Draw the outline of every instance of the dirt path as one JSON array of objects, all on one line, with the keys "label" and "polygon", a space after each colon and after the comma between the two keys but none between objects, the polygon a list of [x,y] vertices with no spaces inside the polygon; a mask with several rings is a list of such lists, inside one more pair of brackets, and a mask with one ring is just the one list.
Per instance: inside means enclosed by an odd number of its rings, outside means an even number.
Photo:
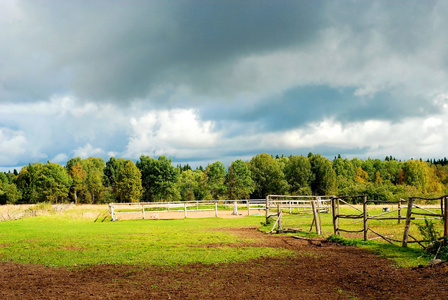
[{"label": "dirt path", "polygon": [[[69,270],[62,268],[48,268],[40,266],[9,263],[0,264],[0,299],[177,299],[360,299],[448,299],[448,264],[441,264],[430,268],[398,269],[394,267],[393,263],[358,248],[335,245],[322,241],[309,242],[288,237],[263,235],[254,229],[232,229],[233,233],[260,238],[260,245],[272,247],[283,247],[297,251],[295,258],[261,258],[244,263],[209,265],[196,264],[177,267],[162,267],[107,265],[85,267]],[[209,245],[215,247],[220,245]]]}]

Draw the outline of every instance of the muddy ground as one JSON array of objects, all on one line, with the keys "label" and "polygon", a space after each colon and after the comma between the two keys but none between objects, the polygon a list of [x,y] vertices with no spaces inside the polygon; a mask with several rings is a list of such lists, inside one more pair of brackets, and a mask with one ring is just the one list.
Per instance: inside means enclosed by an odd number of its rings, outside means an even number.
[{"label": "muddy ground", "polygon": [[[200,299],[413,299],[448,299],[448,264],[444,263],[431,267],[397,269],[392,262],[358,248],[337,245],[322,241],[312,241],[298,240],[291,237],[263,235],[255,229],[228,229],[241,235],[261,238],[260,245],[271,247],[283,247],[297,251],[295,258],[261,258],[243,263],[208,265],[197,264],[174,267],[133,266],[117,265],[100,265],[70,269],[8,263],[0,264],[0,299]],[[208,245],[213,248],[221,245]]]}]

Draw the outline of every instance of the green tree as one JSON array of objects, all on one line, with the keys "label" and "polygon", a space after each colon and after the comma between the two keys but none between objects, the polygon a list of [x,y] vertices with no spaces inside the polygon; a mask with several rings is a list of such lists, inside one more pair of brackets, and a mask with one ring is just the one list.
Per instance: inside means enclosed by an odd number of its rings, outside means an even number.
[{"label": "green tree", "polygon": [[405,180],[405,184],[413,186],[418,190],[423,193],[427,192],[426,191],[428,180],[428,172],[426,163],[419,160],[410,160],[405,162],[403,170],[404,172]]},{"label": "green tree", "polygon": [[313,174],[311,170],[311,166],[310,162],[308,158],[300,155],[301,156],[290,156],[288,161],[285,166],[284,171],[285,178],[289,185],[289,190],[291,194],[296,195],[307,195],[311,194],[311,187],[310,185],[313,179]]},{"label": "green tree", "polygon": [[206,178],[202,171],[198,169],[194,170],[189,169],[184,171],[180,174],[180,178],[177,184],[181,199],[185,201],[196,200],[202,200],[207,194],[207,192],[205,184]]},{"label": "green tree", "polygon": [[160,156],[157,160],[144,155],[142,155],[136,165],[142,173],[142,185],[144,189],[143,198],[145,201],[149,201],[172,200],[179,196],[176,188],[176,184],[179,178],[179,174],[174,166],[172,166],[171,159],[169,159],[164,156]]},{"label": "green tree", "polygon": [[40,199],[44,198],[47,201],[54,203],[58,203],[58,199],[62,201],[66,200],[71,183],[71,179],[68,174],[65,168],[60,165],[56,163],[51,163],[49,162],[44,165],[37,178],[37,191],[40,196]]},{"label": "green tree", "polygon": [[22,198],[25,203],[37,203],[43,201],[45,201],[45,197],[39,194],[37,189],[38,185],[37,181],[40,174],[43,168],[43,163],[33,163],[23,167],[17,177],[16,182],[18,188],[22,194]]},{"label": "green tree", "polygon": [[101,203],[102,197],[104,190],[103,182],[105,163],[103,159],[94,157],[88,157],[90,158],[80,160],[81,165],[86,173],[86,190],[84,200],[84,202],[91,203]]},{"label": "green tree", "polygon": [[81,165],[78,161],[75,165],[71,165],[69,172],[69,176],[70,176],[72,180],[72,184],[71,189],[73,192],[73,198],[76,205],[78,202],[78,194],[86,189],[86,182],[87,174],[85,170],[84,170]]},{"label": "green tree", "polygon": [[251,197],[256,198],[264,198],[270,194],[283,194],[287,193],[289,187],[284,175],[280,167],[277,162],[274,158],[268,154],[262,153],[263,154],[258,154],[250,160],[249,168],[251,172],[252,178],[255,184],[253,193]]},{"label": "green tree", "polygon": [[114,188],[116,184],[118,175],[121,170],[127,162],[125,159],[121,158],[116,159],[115,157],[111,157],[107,163],[106,161],[106,165],[104,169],[104,185],[110,187]]},{"label": "green tree", "polygon": [[237,160],[232,162],[229,168],[226,178],[226,183],[230,199],[235,200],[244,199],[248,199],[254,190],[254,183],[251,177],[251,173],[247,164],[241,160]]},{"label": "green tree", "polygon": [[139,169],[135,165],[132,161],[128,160],[120,171],[117,175],[116,184],[116,188],[118,196],[121,202],[138,202],[142,194],[142,188],[141,173]]},{"label": "green tree", "polygon": [[204,173],[206,177],[206,185],[209,191],[211,198],[217,200],[224,196],[226,192],[225,180],[226,176],[226,170],[224,164],[218,161],[207,166]]},{"label": "green tree", "polygon": [[339,189],[342,189],[351,185],[355,182],[356,170],[352,162],[353,161],[351,161],[347,159],[342,159],[339,155],[339,157],[334,159],[332,163],[333,164],[333,168],[336,174],[337,181],[337,185]]},{"label": "green tree", "polygon": [[314,178],[311,184],[312,191],[316,195],[325,195],[336,194],[337,190],[336,174],[332,167],[332,162],[319,154],[311,155],[310,161],[311,165],[311,169],[314,175]]},{"label": "green tree", "polygon": [[6,196],[7,204],[15,204],[22,198],[22,194],[20,190],[17,188],[16,184],[12,183],[7,185],[4,191]]}]

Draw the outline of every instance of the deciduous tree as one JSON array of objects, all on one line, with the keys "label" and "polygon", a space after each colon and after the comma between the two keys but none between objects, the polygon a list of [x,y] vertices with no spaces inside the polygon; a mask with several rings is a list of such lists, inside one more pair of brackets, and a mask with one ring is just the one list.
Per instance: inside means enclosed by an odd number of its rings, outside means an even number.
[{"label": "deciduous tree", "polygon": [[243,199],[248,199],[254,190],[254,183],[251,177],[251,173],[247,163],[241,160],[237,160],[232,162],[229,168],[226,178],[226,183],[230,199],[236,199],[234,200]]},{"label": "deciduous tree", "polygon": [[142,194],[141,173],[139,169],[135,165],[132,161],[127,160],[123,168],[119,172],[117,176],[116,184],[116,188],[118,196],[121,202],[138,202]]},{"label": "deciduous tree", "polygon": [[280,167],[275,159],[271,155],[264,153],[260,154],[257,154],[250,162],[249,166],[254,184],[254,191],[252,195],[253,198],[264,198],[270,194],[283,194],[287,193],[289,187],[284,175]]}]

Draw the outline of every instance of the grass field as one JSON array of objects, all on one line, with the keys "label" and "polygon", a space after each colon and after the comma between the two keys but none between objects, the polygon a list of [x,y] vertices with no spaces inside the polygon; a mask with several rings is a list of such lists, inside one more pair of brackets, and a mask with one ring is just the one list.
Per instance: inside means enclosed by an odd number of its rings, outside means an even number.
[{"label": "grass field", "polygon": [[[22,263],[42,264],[48,266],[68,266],[102,264],[130,264],[145,263],[153,265],[165,265],[184,264],[200,262],[206,264],[226,262],[244,261],[262,256],[292,255],[290,251],[279,248],[255,247],[251,245],[256,241],[239,237],[235,235],[214,229],[228,227],[251,227],[259,225],[261,220],[259,217],[252,217],[233,219],[223,219],[217,218],[207,219],[163,220],[132,220],[116,222],[110,222],[110,218],[102,222],[97,220],[103,220],[101,213],[97,214],[91,210],[81,210],[75,212],[70,210],[60,215],[51,215],[6,222],[0,222],[0,261],[4,262],[11,261]],[[239,247],[229,247],[225,245],[238,243]]]},{"label": "grass field", "polygon": [[[50,213],[41,216],[6,222],[0,222],[0,262],[11,262],[41,264],[47,266],[72,266],[102,264],[135,264],[170,265],[196,263],[211,264],[244,261],[254,258],[272,256],[284,256],[293,255],[293,252],[283,248],[261,247],[255,246],[256,240],[239,236],[219,229],[237,227],[260,227],[265,220],[264,216],[255,216],[230,219],[218,218],[171,220],[133,220],[110,222],[106,206],[81,206],[57,213]],[[399,266],[413,266],[427,262],[428,257],[421,257],[423,253],[418,246],[413,245],[408,249],[390,245],[381,240],[365,242],[359,242],[363,234],[354,235],[342,235],[357,238],[350,243],[367,248],[383,256],[396,260]],[[403,233],[404,223],[397,225],[397,221],[371,221],[368,225],[385,235],[400,239]],[[285,219],[282,224],[286,227],[302,228],[304,235],[314,235],[308,233],[312,218],[309,216],[298,218]],[[327,237],[334,232],[330,214],[322,214],[323,236]],[[353,223],[357,220],[342,220],[340,227],[354,230],[362,228],[362,222]],[[369,214],[381,214],[381,207],[371,207]],[[411,231],[416,237],[420,237],[417,229],[414,224]],[[268,232],[273,225],[268,224],[260,229]],[[352,208],[345,208],[345,213],[350,214],[354,213]],[[441,223],[437,221],[437,227],[441,229]]]}]

